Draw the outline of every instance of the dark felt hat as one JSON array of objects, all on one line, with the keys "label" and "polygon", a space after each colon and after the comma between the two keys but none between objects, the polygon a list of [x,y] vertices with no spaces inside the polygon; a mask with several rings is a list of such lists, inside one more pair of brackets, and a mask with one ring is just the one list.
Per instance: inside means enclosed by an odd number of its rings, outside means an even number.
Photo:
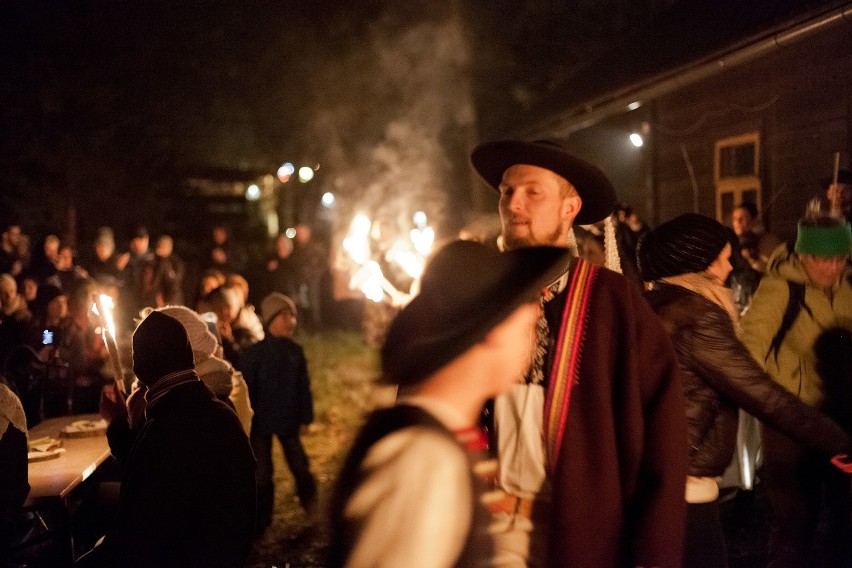
[{"label": "dark felt hat", "polygon": [[689,273],[702,272],[710,266],[729,242],[730,235],[727,229],[714,219],[698,214],[688,213],[666,222],[648,233],[640,240],[637,250],[637,257],[641,279],[645,281],[652,281],[665,277]]},{"label": "dark felt hat", "polygon": [[442,248],[428,263],[421,280],[421,292],[392,321],[381,355],[385,377],[389,382],[402,385],[416,384],[452,361],[480,341],[493,329],[524,303],[536,300],[542,289],[557,278],[568,268],[570,257],[567,249],[552,247],[530,247],[504,253],[472,241],[455,241]]},{"label": "dark felt hat", "polygon": [[601,221],[612,213],[617,203],[615,189],[605,174],[597,167],[568,153],[558,142],[549,140],[540,140],[532,142],[507,140],[482,143],[472,151],[471,161],[475,169],[489,185],[498,190],[505,170],[514,165],[532,165],[550,170],[569,181],[574,187],[582,200],[582,207],[575,220],[576,224],[591,224]]}]

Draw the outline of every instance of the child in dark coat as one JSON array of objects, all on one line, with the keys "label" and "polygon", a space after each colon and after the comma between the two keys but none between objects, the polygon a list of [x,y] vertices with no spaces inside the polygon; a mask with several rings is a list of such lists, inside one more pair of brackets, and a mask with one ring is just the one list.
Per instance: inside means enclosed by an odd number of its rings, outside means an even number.
[{"label": "child in dark coat", "polygon": [[310,471],[308,458],[300,439],[300,429],[313,421],[313,400],[303,348],[291,339],[297,323],[295,303],[288,297],[276,292],[265,297],[261,303],[261,315],[266,331],[265,338],[247,349],[240,358],[238,369],[243,373],[255,413],[250,436],[257,463],[256,477],[258,502],[256,530],[261,531],[271,523],[274,492],[272,457],[272,436],[276,436],[280,441],[286,461],[294,477],[301,505],[307,512],[312,513],[316,498],[316,482]]}]

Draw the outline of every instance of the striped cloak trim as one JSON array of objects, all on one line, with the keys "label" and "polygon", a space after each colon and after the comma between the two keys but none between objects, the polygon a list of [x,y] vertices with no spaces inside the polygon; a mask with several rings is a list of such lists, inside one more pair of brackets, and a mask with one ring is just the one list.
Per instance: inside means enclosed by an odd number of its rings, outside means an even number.
[{"label": "striped cloak trim", "polygon": [[550,374],[544,412],[545,445],[550,473],[554,473],[557,464],[567,418],[572,386],[579,380],[578,373],[584,332],[588,317],[588,309],[589,299],[599,268],[579,258],[567,285],[567,297],[556,345],[557,349]]}]

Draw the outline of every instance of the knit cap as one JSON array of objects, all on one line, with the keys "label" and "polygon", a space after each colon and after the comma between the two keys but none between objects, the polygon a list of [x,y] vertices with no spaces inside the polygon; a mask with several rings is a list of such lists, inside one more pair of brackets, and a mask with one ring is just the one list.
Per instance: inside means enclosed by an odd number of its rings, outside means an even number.
[{"label": "knit cap", "polygon": [[208,329],[207,325],[197,312],[184,306],[172,305],[159,308],[155,311],[161,312],[178,320],[185,327],[193,351],[196,351],[207,355],[211,355],[215,352],[218,345],[217,339]]},{"label": "knit cap", "polygon": [[233,369],[227,361],[214,357],[209,357],[196,365],[196,372],[200,378],[217,397],[227,397],[231,392],[233,387],[232,378]]},{"label": "knit cap", "polygon": [[797,238],[794,249],[796,253],[807,254],[813,256],[825,257],[844,256],[849,255],[852,244],[852,228],[851,224],[827,218],[820,221],[799,221],[797,231]]},{"label": "knit cap", "polygon": [[267,326],[282,310],[289,309],[293,315],[297,314],[295,303],[287,296],[278,292],[273,292],[265,297],[261,303],[261,315],[264,326]]},{"label": "knit cap", "polygon": [[[152,386],[148,381],[156,380],[170,373],[186,370],[194,369],[194,363],[192,349],[187,336],[186,328],[176,319],[160,312],[154,311],[143,320],[136,329],[132,337],[132,343],[134,362],[134,370],[140,380],[148,386]],[[140,365],[149,373],[155,373],[144,377],[140,371]]]},{"label": "knit cap", "polygon": [[637,250],[638,265],[641,278],[647,282],[670,276],[704,272],[715,260],[729,241],[729,234],[723,225],[711,218],[699,214],[687,213],[679,216],[661,225],[648,233],[640,240]]}]

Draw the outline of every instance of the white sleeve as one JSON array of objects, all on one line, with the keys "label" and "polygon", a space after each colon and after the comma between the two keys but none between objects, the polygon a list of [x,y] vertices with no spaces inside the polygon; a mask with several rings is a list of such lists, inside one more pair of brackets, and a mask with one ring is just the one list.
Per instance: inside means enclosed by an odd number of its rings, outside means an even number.
[{"label": "white sleeve", "polygon": [[229,399],[234,406],[235,411],[246,434],[250,435],[252,420],[254,412],[250,402],[247,385],[241,372],[231,367],[231,391],[229,395]]},{"label": "white sleeve", "polygon": [[469,464],[463,450],[456,444],[440,434],[422,427],[412,427],[392,434],[379,441],[370,449],[361,466],[364,480],[356,489],[344,508],[344,519],[356,536],[351,553],[346,563],[347,568],[387,567],[436,568],[452,567],[464,545],[472,519]]}]

